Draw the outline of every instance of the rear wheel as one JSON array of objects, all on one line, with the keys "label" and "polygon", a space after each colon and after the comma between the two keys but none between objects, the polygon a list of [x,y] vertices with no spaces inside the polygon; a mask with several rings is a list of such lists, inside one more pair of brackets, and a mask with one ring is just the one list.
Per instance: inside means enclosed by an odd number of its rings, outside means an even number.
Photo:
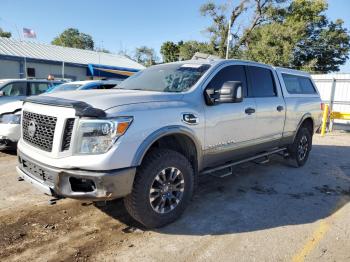
[{"label": "rear wheel", "polygon": [[312,136],[307,128],[303,127],[301,127],[298,132],[293,143],[288,148],[290,154],[292,159],[295,160],[296,163],[298,167],[303,166],[306,162],[308,158],[312,145]]},{"label": "rear wheel", "polygon": [[182,214],[189,202],[193,193],[194,177],[193,169],[189,161],[181,153],[166,149],[157,149],[150,152],[144,160],[142,165],[138,168],[133,187],[132,193],[125,198],[124,202],[127,210],[133,218],[148,228],[154,228],[163,226],[172,222],[178,218]]}]

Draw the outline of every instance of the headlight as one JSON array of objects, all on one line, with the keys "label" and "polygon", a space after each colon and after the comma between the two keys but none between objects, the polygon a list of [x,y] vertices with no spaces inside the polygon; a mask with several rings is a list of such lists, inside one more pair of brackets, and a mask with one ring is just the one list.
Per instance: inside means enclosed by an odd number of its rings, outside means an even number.
[{"label": "headlight", "polygon": [[104,120],[80,120],[77,135],[76,143],[75,152],[79,154],[101,154],[107,152],[112,146],[120,136],[124,134],[130,125],[133,119],[132,117],[119,117],[119,118]]},{"label": "headlight", "polygon": [[1,123],[8,124],[20,124],[21,116],[20,114],[5,114],[1,116],[0,121]]}]

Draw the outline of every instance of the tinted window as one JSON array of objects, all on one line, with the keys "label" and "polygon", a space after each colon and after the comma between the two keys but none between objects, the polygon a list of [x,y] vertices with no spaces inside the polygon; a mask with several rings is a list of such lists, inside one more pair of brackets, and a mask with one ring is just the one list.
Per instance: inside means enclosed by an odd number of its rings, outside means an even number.
[{"label": "tinted window", "polygon": [[28,84],[30,84],[30,91],[31,95],[38,95],[44,93],[48,89],[49,85],[48,83],[32,82]]},{"label": "tinted window", "polygon": [[221,88],[225,82],[230,81],[238,81],[242,82],[242,86],[244,91],[244,96],[247,96],[247,88],[245,71],[244,66],[234,65],[230,66],[228,66],[220,70],[213,78],[210,82],[207,87],[216,89],[216,90]]},{"label": "tinted window", "polygon": [[277,94],[276,89],[271,70],[264,68],[252,66],[248,66],[247,69],[248,74],[250,81],[252,93],[253,98],[254,97],[270,97],[277,96]]},{"label": "tinted window", "polygon": [[27,94],[27,83],[25,82],[14,82],[5,86],[1,91],[3,91],[4,96],[26,96]]},{"label": "tinted window", "polygon": [[316,91],[310,79],[306,77],[293,75],[287,74],[282,74],[285,85],[288,92],[288,93],[293,94],[312,94],[316,93]]}]

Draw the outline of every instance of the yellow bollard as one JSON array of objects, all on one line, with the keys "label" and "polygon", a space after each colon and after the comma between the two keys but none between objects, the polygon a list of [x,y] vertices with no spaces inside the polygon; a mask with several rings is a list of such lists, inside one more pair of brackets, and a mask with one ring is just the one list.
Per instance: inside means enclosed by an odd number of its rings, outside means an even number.
[{"label": "yellow bollard", "polygon": [[325,135],[326,125],[327,125],[328,113],[329,106],[326,103],[324,106],[323,116],[322,123],[321,132],[321,136],[324,136]]}]

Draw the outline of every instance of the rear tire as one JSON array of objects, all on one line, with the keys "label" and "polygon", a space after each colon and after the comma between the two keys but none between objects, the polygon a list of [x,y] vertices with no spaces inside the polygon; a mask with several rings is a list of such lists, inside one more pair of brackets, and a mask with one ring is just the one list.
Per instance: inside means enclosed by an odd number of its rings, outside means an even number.
[{"label": "rear tire", "polygon": [[129,214],[137,221],[148,228],[155,228],[164,226],[178,219],[184,211],[192,196],[194,184],[194,171],[188,159],[181,154],[175,151],[166,149],[155,149],[148,154],[143,161],[142,165],[138,168],[134,183],[132,192],[124,198],[124,204]]},{"label": "rear tire", "polygon": [[288,148],[288,150],[292,159],[296,162],[297,167],[301,167],[305,164],[307,160],[312,147],[312,136],[307,128],[303,127],[301,127],[298,132],[294,140],[293,144],[291,144]]}]

